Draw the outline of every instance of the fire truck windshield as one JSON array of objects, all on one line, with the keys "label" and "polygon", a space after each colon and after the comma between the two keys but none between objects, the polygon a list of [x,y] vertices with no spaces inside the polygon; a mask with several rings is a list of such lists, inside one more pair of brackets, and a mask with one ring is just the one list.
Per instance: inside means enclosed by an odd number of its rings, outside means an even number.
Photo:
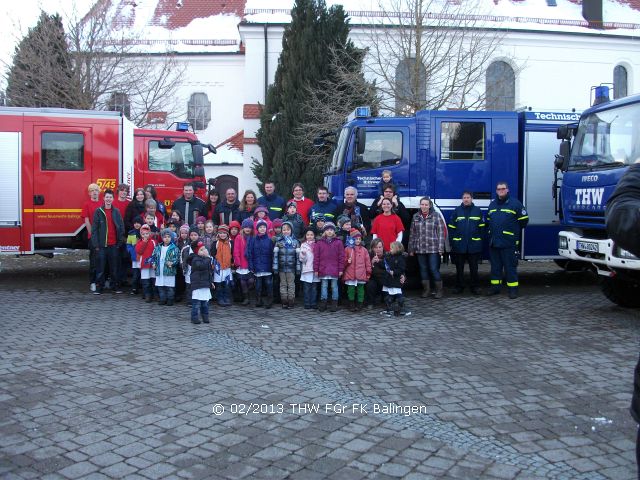
[{"label": "fire truck windshield", "polygon": [[345,127],[341,129],[334,151],[332,161],[330,168],[330,172],[337,172],[343,169],[344,163],[344,158],[348,143],[349,135],[349,128]]},{"label": "fire truck windshield", "polygon": [[630,165],[640,158],[640,104],[632,104],[591,114],[583,117],[580,121],[572,149],[568,169],[573,170],[588,170],[613,168],[624,165]]}]

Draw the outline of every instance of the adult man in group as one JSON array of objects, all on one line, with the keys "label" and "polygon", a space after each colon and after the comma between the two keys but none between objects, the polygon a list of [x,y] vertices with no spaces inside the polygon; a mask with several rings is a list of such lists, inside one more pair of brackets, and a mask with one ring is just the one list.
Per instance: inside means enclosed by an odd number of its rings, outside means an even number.
[{"label": "adult man in group", "polygon": [[96,253],[97,260],[96,289],[93,293],[97,295],[102,293],[105,283],[105,270],[108,261],[111,282],[116,284],[112,286],[115,293],[122,293],[121,287],[119,281],[119,269],[120,265],[118,252],[120,246],[124,240],[124,225],[122,217],[118,209],[113,207],[114,194],[112,189],[108,189],[104,192],[103,199],[103,205],[95,211],[92,224],[91,247]]},{"label": "adult man in group", "polygon": [[311,208],[309,212],[309,223],[315,227],[317,220],[320,216],[323,216],[325,221],[336,223],[337,221],[337,206],[333,199],[329,198],[329,194],[328,190],[324,185],[317,188],[317,201]]},{"label": "adult man in group", "polygon": [[521,231],[528,223],[529,218],[524,206],[518,199],[510,197],[507,182],[499,182],[496,187],[497,196],[489,205],[486,224],[488,229],[491,267],[491,285],[488,295],[495,295],[500,293],[504,271],[508,288],[509,298],[514,299],[518,296],[517,258],[516,253],[520,246]]},{"label": "adult man in group", "polygon": [[470,278],[470,292],[475,295],[479,294],[478,264],[482,251],[485,226],[481,210],[473,202],[473,194],[469,191],[464,191],[462,197],[462,202],[454,211],[448,225],[453,257],[456,267],[456,283],[453,293],[458,294],[464,292],[464,268],[465,262],[469,264]]},{"label": "adult man in group", "polygon": [[371,228],[371,222],[369,212],[369,208],[363,204],[357,201],[358,192],[356,188],[351,186],[345,188],[344,195],[344,202],[338,209],[339,215],[347,215],[351,220],[351,226],[361,231],[363,236],[367,235]]},{"label": "adult man in group", "polygon": [[216,207],[215,214],[213,219],[216,224],[220,225],[224,224],[229,225],[232,220],[236,220],[240,221],[239,201],[237,199],[237,194],[235,188],[228,188],[225,193],[225,199],[220,202]]},{"label": "adult man in group", "polygon": [[284,215],[286,202],[281,196],[277,195],[275,183],[271,181],[264,182],[265,195],[260,197],[257,201],[259,205],[266,207],[268,211],[268,215],[271,220],[282,217]]},{"label": "adult man in group", "polygon": [[172,205],[172,211],[177,211],[181,214],[181,218],[187,223],[193,226],[197,217],[205,212],[205,202],[195,196],[195,192],[193,184],[189,182],[184,184],[183,189],[183,195],[174,201]]},{"label": "adult man in group", "polygon": [[[130,202],[128,199],[130,189],[128,184],[124,183],[120,183],[117,188],[117,195],[112,204],[120,213],[124,220],[127,208]],[[126,286],[126,280],[128,272],[131,266],[131,258],[127,250],[126,244],[123,242],[119,247],[120,266],[119,271],[119,282],[120,286]]]},{"label": "adult man in group", "polygon": [[384,187],[382,195],[372,203],[370,210],[370,218],[372,219],[383,212],[381,205],[383,199],[386,198],[392,201],[392,212],[399,216],[406,229],[408,227],[411,220],[411,216],[402,202],[398,198],[394,184],[389,184]]},{"label": "adult man in group", "polygon": [[95,211],[102,205],[99,199],[100,189],[99,185],[92,183],[87,186],[89,198],[84,204],[82,208],[81,214],[87,233],[89,253],[89,264],[90,290],[95,293],[96,289],[96,279],[97,259],[95,250],[94,250],[91,245],[92,224]]}]

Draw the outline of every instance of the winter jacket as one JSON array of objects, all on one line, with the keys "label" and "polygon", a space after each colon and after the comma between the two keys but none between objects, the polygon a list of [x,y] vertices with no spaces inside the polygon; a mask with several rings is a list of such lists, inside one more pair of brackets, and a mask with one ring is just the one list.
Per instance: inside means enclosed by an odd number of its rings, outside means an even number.
[{"label": "winter jacket", "polygon": [[[183,195],[172,203],[171,211],[178,211],[186,223],[194,225],[196,216],[204,215],[206,208],[204,201],[194,196],[188,203]],[[188,218],[186,217],[187,203],[188,205]],[[197,211],[197,215],[193,213]]]},{"label": "winter jacket", "polygon": [[[179,259],[180,253],[177,246],[173,243],[170,243],[164,260],[164,276],[175,276],[179,265]],[[155,275],[160,277],[160,265],[161,251],[164,244],[160,242],[155,248],[153,252],[152,261],[155,267]]]},{"label": "winter jacket", "polygon": [[337,213],[338,216],[345,215],[350,218],[352,227],[361,230],[365,230],[362,232],[365,236],[371,229],[371,218],[369,212],[369,207],[357,201],[353,206],[348,206],[344,203],[338,206]]},{"label": "winter jacket", "polygon": [[296,213],[292,215],[286,214],[282,217],[283,222],[288,222],[292,224],[293,229],[292,233],[295,238],[299,239],[303,236],[303,232],[305,224],[301,215]]},{"label": "winter jacket", "polygon": [[640,256],[640,214],[640,164],[633,164],[621,178],[617,186],[606,205],[606,225],[608,234],[616,244],[635,255]]},{"label": "winter jacket", "polygon": [[270,238],[266,235],[258,235],[250,237],[247,247],[246,254],[250,271],[254,273],[272,272],[273,252],[273,244]]},{"label": "winter jacket", "polygon": [[202,288],[210,288],[213,281],[213,274],[212,257],[204,257],[200,256],[195,253],[191,253],[187,259],[187,264],[191,266],[190,283],[192,291]]},{"label": "winter jacket", "polygon": [[496,199],[492,200],[488,209],[486,225],[488,230],[489,244],[491,248],[517,248],[520,244],[521,231],[528,223],[529,217],[524,207],[520,201],[514,198],[507,196],[504,200]]},{"label": "winter jacket", "polygon": [[415,213],[412,219],[408,247],[408,252],[417,254],[438,253],[445,251],[445,232],[446,226],[444,220],[440,214],[430,208],[429,214],[425,218],[420,211]]},{"label": "winter jacket", "polygon": [[[92,248],[103,248],[107,246],[108,238],[108,223],[103,205],[95,211],[93,220],[91,224],[92,228],[91,239]],[[122,245],[125,239],[124,223],[121,215],[118,209],[112,206],[112,219],[116,229],[116,246]]]},{"label": "winter jacket", "polygon": [[317,219],[320,215],[324,216],[326,221],[336,223],[337,221],[337,214],[338,206],[333,200],[329,199],[328,201],[322,202],[318,201],[312,206],[309,212],[309,216],[310,224],[315,224]]},{"label": "winter jacket", "polygon": [[128,233],[127,237],[126,242],[127,251],[130,257],[133,262],[137,261],[137,254],[135,248],[136,245],[140,239],[139,231],[135,229],[131,229]]},{"label": "winter jacket", "polygon": [[338,278],[340,273],[344,271],[344,245],[342,241],[336,238],[323,237],[316,242],[314,250],[314,272],[318,272],[318,277],[330,276]]},{"label": "winter jacket", "polygon": [[[216,259],[218,246],[222,240],[219,240],[219,239],[214,242],[213,242],[210,250],[209,251],[211,256],[214,260],[214,264],[219,263]],[[233,265],[233,254],[235,246],[232,240],[228,239],[227,242],[229,243],[229,247],[231,251],[230,265],[229,268]],[[220,265],[218,265],[219,269]]]},{"label": "winter jacket", "polygon": [[193,251],[190,244],[188,244],[183,247],[180,250],[181,267],[182,267],[183,274],[186,278],[186,276],[189,272],[189,264],[187,263],[189,255],[193,253]]},{"label": "winter jacket", "polygon": [[452,250],[453,253],[466,254],[482,253],[485,225],[481,209],[472,203],[469,206],[459,205],[454,211],[448,224]]},{"label": "winter jacket", "polygon": [[373,261],[374,254],[370,252],[370,262],[372,267],[371,274],[370,278],[373,278],[382,283],[386,274],[385,266],[383,259],[381,259],[377,262]]},{"label": "winter jacket", "polygon": [[212,234],[205,233],[201,238],[202,243],[203,243],[206,248],[210,253],[211,254],[212,249],[212,245],[215,243],[216,239],[216,235]]},{"label": "winter jacket", "polygon": [[271,220],[281,217],[285,212],[286,203],[284,199],[276,194],[274,193],[270,195],[265,195],[261,197],[257,200],[258,204],[263,206],[268,209],[268,215]]},{"label": "winter jacket", "polygon": [[360,246],[349,247],[345,248],[345,264],[343,278],[344,281],[353,280],[364,281],[364,282],[368,281],[372,271],[371,262],[369,255],[369,253],[364,246],[360,245]]},{"label": "winter jacket", "polygon": [[292,236],[288,237],[280,237],[278,241],[275,243],[273,261],[273,273],[300,273],[300,264],[298,258],[298,254],[300,250],[300,243],[295,237]]},{"label": "winter jacket", "polygon": [[[300,200],[296,200],[295,198],[290,199],[289,202],[294,201],[297,206],[297,213],[300,214],[305,224],[309,224],[309,214],[310,210],[314,204],[314,203],[311,199],[304,197]],[[287,212],[282,212],[285,213]]]},{"label": "winter jacket", "polygon": [[242,233],[238,234],[233,242],[233,263],[236,268],[243,269],[249,269],[249,264],[246,253],[248,242],[251,236],[245,237]]},{"label": "winter jacket", "polygon": [[141,269],[148,268],[152,268],[151,264],[154,250],[156,246],[156,240],[150,239],[146,241],[141,240],[136,244],[135,248],[140,266]]},{"label": "winter jacket", "polygon": [[400,281],[400,277],[405,274],[406,264],[404,254],[396,254],[386,253],[384,259],[384,266],[386,271],[383,282],[383,286],[391,288],[402,288],[402,285]]},{"label": "winter jacket", "polygon": [[237,219],[234,216],[233,220],[237,220],[240,224],[244,220],[248,218],[253,219],[254,215],[254,211],[256,207],[255,205],[251,210],[239,210]]},{"label": "winter jacket", "polygon": [[228,225],[233,220],[237,220],[241,222],[241,219],[239,207],[239,201],[236,200],[232,205],[228,204],[226,200],[222,200],[216,207],[215,214],[213,219],[214,223],[219,225],[224,224]]},{"label": "winter jacket", "polygon": [[299,259],[301,266],[301,273],[303,274],[311,272],[314,272],[314,250],[316,242],[310,243],[306,241],[301,245],[299,255]]}]

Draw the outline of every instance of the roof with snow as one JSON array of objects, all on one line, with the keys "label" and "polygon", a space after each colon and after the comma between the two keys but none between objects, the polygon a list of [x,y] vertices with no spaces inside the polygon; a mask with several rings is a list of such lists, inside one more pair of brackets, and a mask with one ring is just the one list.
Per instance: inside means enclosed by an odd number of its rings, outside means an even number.
[{"label": "roof with snow", "polygon": [[[239,24],[288,24],[291,19],[290,12],[295,0],[97,0],[109,4],[115,27],[135,33],[139,51],[158,52],[168,51],[188,53],[244,53],[238,28]],[[453,15],[464,16],[463,20],[491,28],[538,30],[591,33],[604,33],[637,36],[640,29],[640,0],[603,0],[603,29],[594,29],[582,15],[581,0],[557,0],[556,7],[540,0],[430,0],[429,5],[429,20],[441,24]],[[349,16],[352,26],[401,23],[408,16],[408,12],[396,12],[391,7],[398,0],[327,0],[327,6],[342,5]]]}]

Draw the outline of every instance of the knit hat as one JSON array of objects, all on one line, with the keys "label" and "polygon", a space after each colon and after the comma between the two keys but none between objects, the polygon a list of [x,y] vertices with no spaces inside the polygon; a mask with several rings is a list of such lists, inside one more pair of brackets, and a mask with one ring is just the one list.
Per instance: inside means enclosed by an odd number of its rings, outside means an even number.
[{"label": "knit hat", "polygon": [[283,223],[283,220],[279,218],[278,218],[274,220],[273,219],[272,226],[273,224],[273,228],[278,228],[282,227]]},{"label": "knit hat", "polygon": [[362,237],[362,233],[358,229],[352,228],[349,233],[349,236],[352,237]]},{"label": "knit hat", "polygon": [[268,215],[268,210],[265,206],[259,205],[261,206],[256,207],[254,211],[254,216],[256,216],[258,212],[263,212]]},{"label": "knit hat", "polygon": [[198,216],[196,219],[196,224],[201,223],[206,223],[207,220],[206,217],[202,216]]},{"label": "knit hat", "polygon": [[151,230],[150,226],[147,224],[143,224],[140,228],[140,232],[142,233],[144,231],[150,232]]},{"label": "knit hat", "polygon": [[334,223],[332,222],[326,222],[323,228],[323,232],[329,229],[336,230],[336,227]]},{"label": "knit hat", "polygon": [[194,249],[192,245],[192,248],[196,254],[199,253],[199,252],[201,248],[205,248],[205,246],[203,242],[197,242],[196,246]]},{"label": "knit hat", "polygon": [[324,214],[319,214],[315,216],[315,222],[326,222],[326,218]]},{"label": "knit hat", "polygon": [[188,225],[186,224],[182,224],[184,225],[180,226],[180,230],[179,228],[180,233],[189,233],[190,231],[190,229]]},{"label": "knit hat", "polygon": [[[251,228],[253,231],[254,226],[253,222],[251,219],[247,218],[248,219],[243,220],[241,227],[242,229],[247,228]],[[265,223],[267,222],[262,221]]]},{"label": "knit hat", "polygon": [[289,201],[286,205],[287,210],[290,206],[294,206],[297,210],[297,203],[294,201]]},{"label": "knit hat", "polygon": [[264,225],[266,229],[268,226],[267,222],[261,219],[257,221],[256,226],[256,230],[258,230],[260,226]]},{"label": "knit hat", "polygon": [[169,229],[168,228],[164,228],[161,232],[161,237],[165,237],[163,236],[167,235],[171,237],[173,232]]},{"label": "knit hat", "polygon": [[192,233],[198,233],[199,235],[199,231],[197,227],[195,226],[191,226],[189,229],[189,234]]},{"label": "knit hat", "polygon": [[338,218],[338,225],[341,229],[343,227],[345,223],[350,222],[351,222],[351,217],[350,217],[346,215],[340,215]]},{"label": "knit hat", "polygon": [[241,229],[241,223],[236,220],[232,220],[229,225],[229,229],[236,228],[239,230]]},{"label": "knit hat", "polygon": [[226,224],[222,224],[218,226],[218,234],[222,233],[226,233],[228,237],[229,231],[229,226],[226,225]]}]

